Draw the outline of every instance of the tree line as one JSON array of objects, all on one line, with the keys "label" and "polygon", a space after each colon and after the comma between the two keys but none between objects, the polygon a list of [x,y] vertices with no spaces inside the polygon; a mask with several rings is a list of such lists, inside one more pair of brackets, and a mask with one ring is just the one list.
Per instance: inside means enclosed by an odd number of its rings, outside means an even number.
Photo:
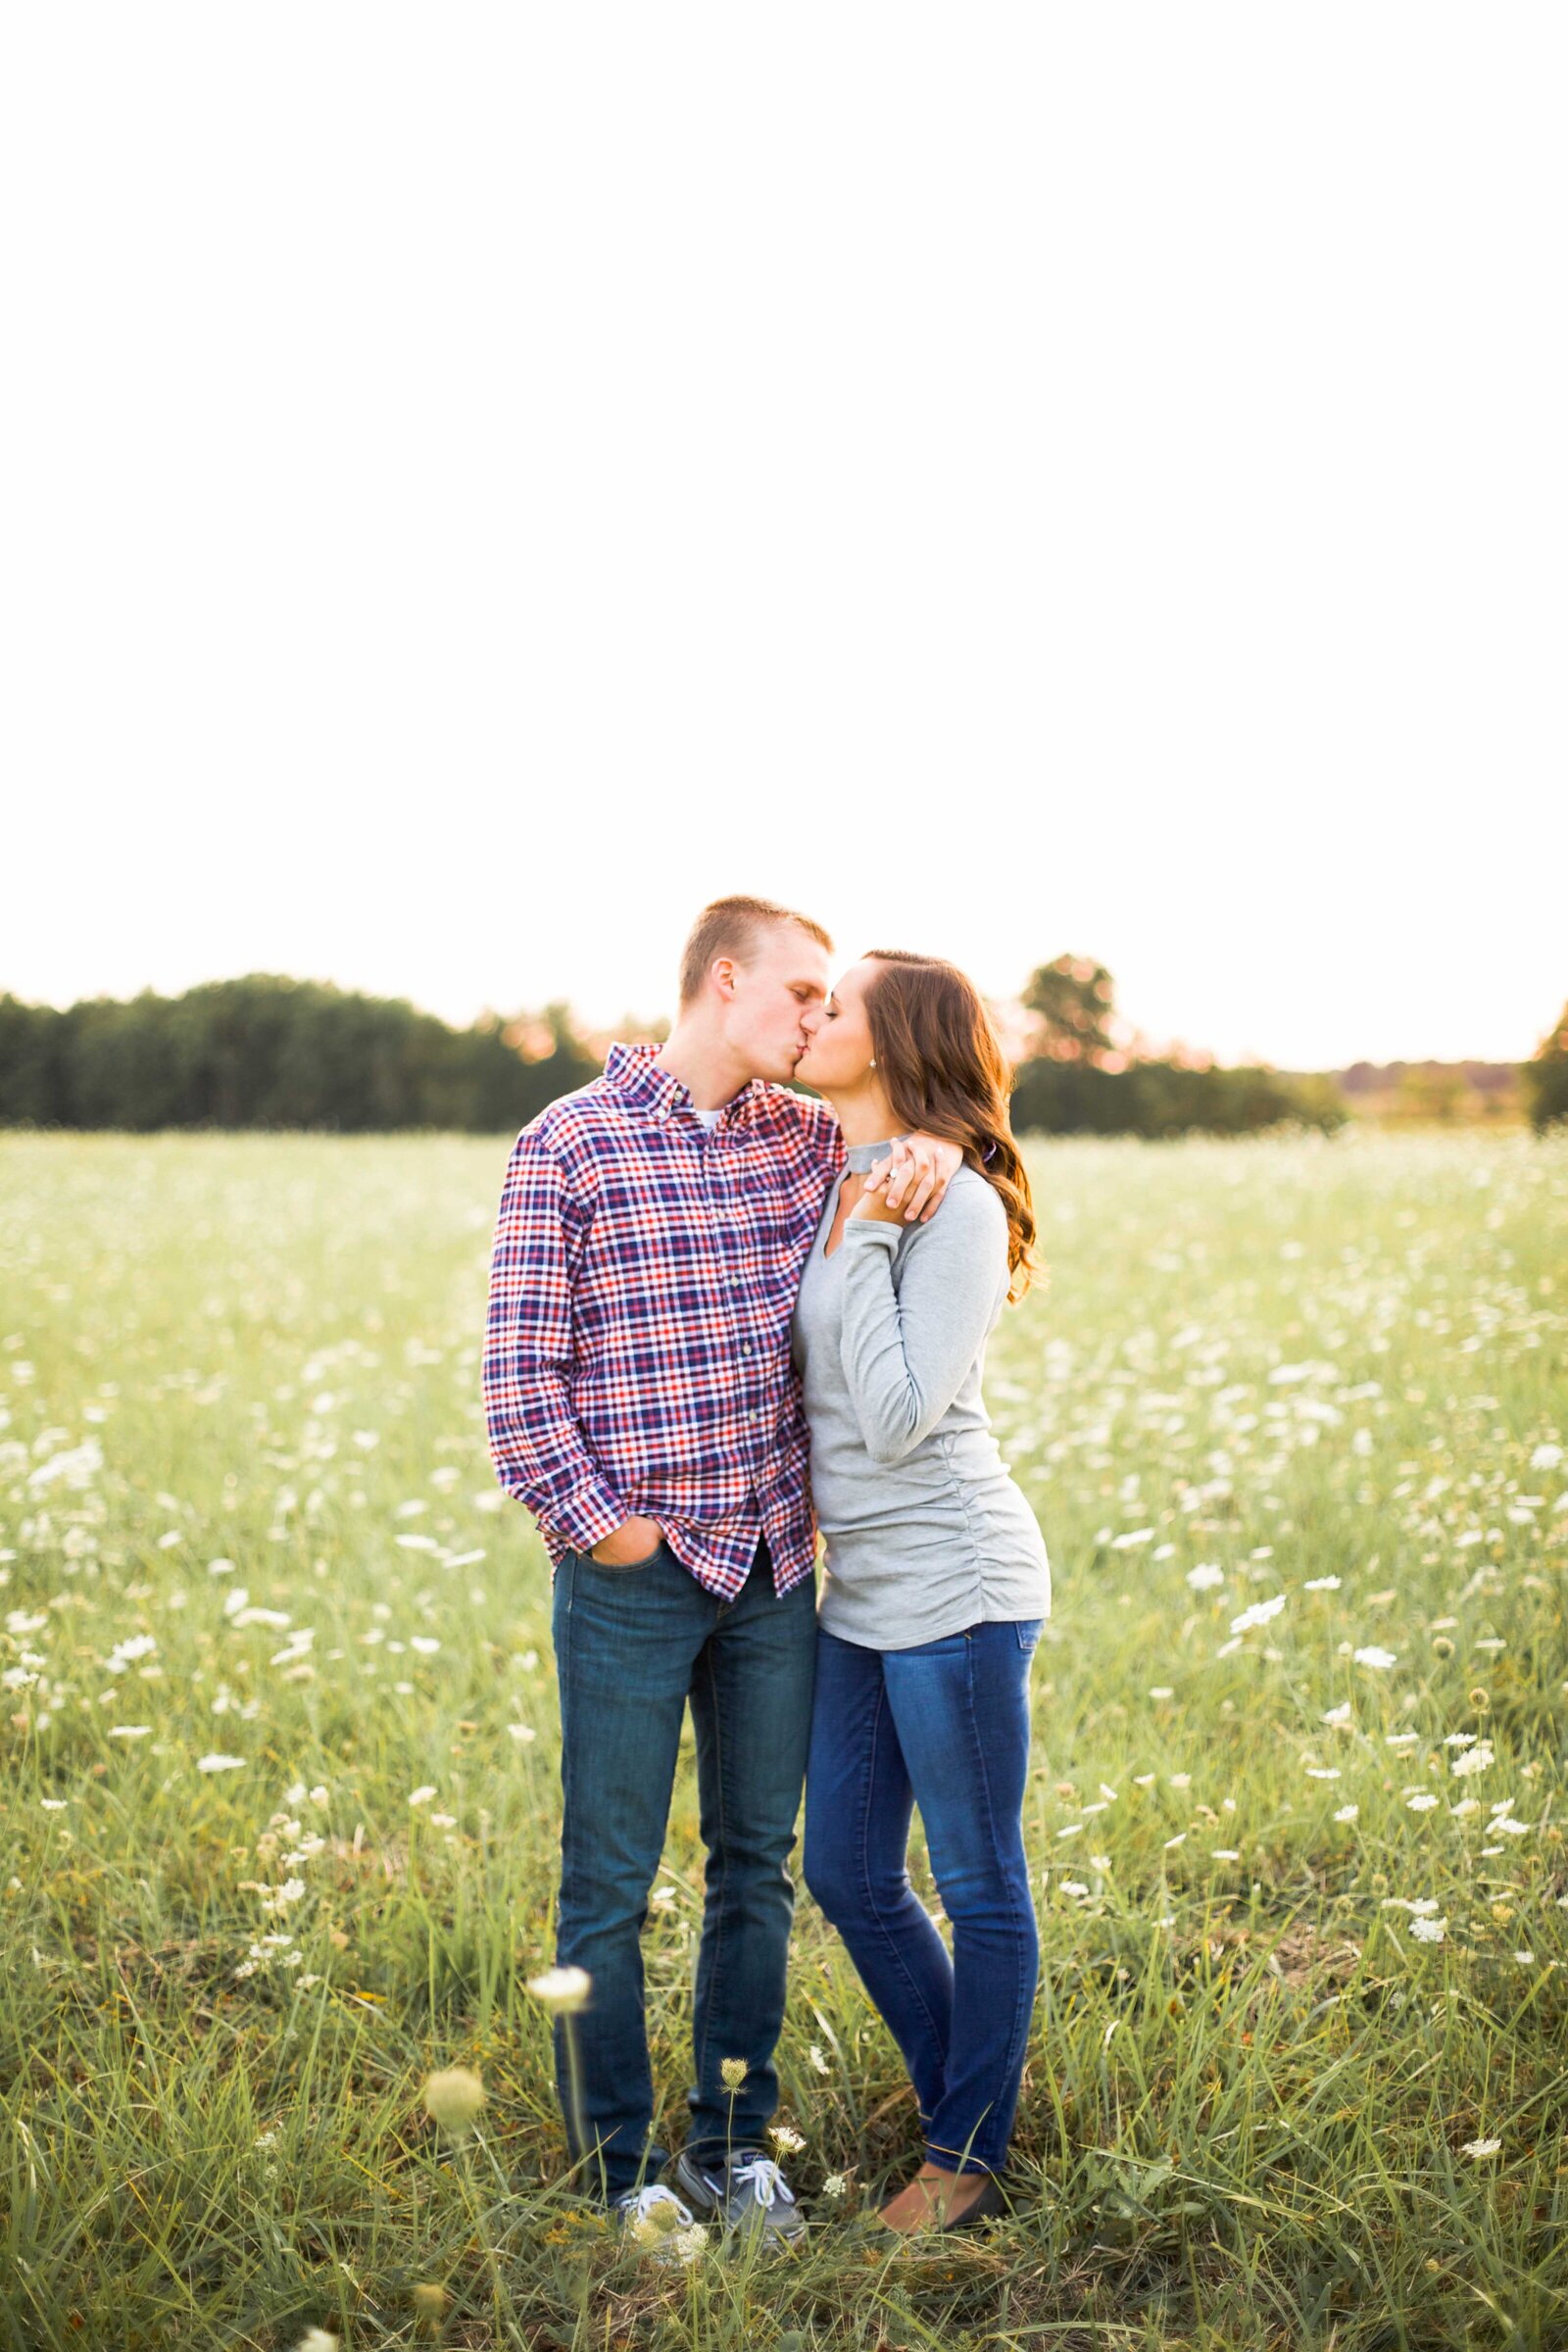
[{"label": "tree line", "polygon": [[[93,999],[60,1009],[0,996],[0,1125],[144,1132],[170,1128],[511,1132],[600,1071],[606,1042],[584,1034],[564,1003],[510,1019],[492,1013],[458,1029],[401,1000],[376,999],[324,984],[261,974],[200,986],[171,999],[147,991],[128,1001]],[[1112,976],[1093,958],[1062,956],[1033,972],[1015,1010],[1018,1054],[1012,1111],[1017,1132],[1174,1135],[1196,1132],[1239,1135],[1292,1120],[1331,1131],[1348,1115],[1333,1079],[1251,1068],[1220,1068],[1198,1056],[1146,1052],[1115,1018]],[[1568,1116],[1568,1008],[1528,1072],[1537,1126]]]}]

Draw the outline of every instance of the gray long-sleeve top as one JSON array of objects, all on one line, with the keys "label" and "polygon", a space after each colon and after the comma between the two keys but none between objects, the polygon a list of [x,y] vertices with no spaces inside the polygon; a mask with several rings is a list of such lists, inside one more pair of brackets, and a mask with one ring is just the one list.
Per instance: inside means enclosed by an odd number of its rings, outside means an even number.
[{"label": "gray long-sleeve top", "polygon": [[[991,1183],[966,1165],[956,1173],[932,1221],[908,1226],[850,1218],[831,1258],[822,1254],[837,1205],[836,1187],[827,1200],[802,1281],[791,1335],[809,1423],[812,1495],[827,1553],[818,1622],[839,1638],[876,1650],[910,1647],[986,1622],[1036,1619],[1050,1614],[1051,1583],[1045,1544],[1027,1500],[1005,1471],[981,1396],[985,1345],[1004,1308],[1009,1285],[1006,1211]],[[885,1143],[852,1147],[848,1166],[863,1173],[892,1149]]]}]

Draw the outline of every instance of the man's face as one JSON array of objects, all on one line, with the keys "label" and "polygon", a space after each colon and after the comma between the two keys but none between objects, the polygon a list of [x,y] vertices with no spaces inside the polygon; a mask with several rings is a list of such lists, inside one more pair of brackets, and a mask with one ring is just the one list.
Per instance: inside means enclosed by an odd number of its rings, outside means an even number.
[{"label": "man's face", "polygon": [[824,1002],[831,974],[828,952],[794,924],[772,924],[760,936],[757,952],[749,964],[732,966],[734,988],[725,1022],[726,1041],[746,1064],[752,1077],[788,1083],[807,1042],[803,1021]]}]

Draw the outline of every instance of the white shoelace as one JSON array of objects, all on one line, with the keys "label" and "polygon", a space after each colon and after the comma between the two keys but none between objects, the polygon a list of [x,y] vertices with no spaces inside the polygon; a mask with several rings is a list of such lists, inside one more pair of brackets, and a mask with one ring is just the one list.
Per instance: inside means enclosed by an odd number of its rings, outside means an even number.
[{"label": "white shoelace", "polygon": [[734,2165],[731,2177],[737,2187],[751,2187],[755,2190],[757,2202],[761,2208],[770,2209],[777,2194],[781,2189],[786,2202],[793,2202],[793,2197],[778,2166],[774,2161],[760,2155]]},{"label": "white shoelace", "polygon": [[643,2188],[634,2196],[616,2200],[633,2225],[648,2221],[655,2211],[672,2205],[678,2218],[678,2228],[687,2229],[692,2226],[693,2218],[691,2212],[672,2191],[662,2183],[652,2183]]}]

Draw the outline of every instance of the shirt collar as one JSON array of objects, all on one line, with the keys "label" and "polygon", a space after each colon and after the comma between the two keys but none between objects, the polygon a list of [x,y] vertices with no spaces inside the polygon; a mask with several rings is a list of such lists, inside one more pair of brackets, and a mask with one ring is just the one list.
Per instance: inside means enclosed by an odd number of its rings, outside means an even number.
[{"label": "shirt collar", "polygon": [[895,1140],[907,1140],[901,1138],[855,1145],[847,1148],[846,1158],[848,1169],[856,1173],[868,1173],[880,1160],[892,1154]]},{"label": "shirt collar", "polygon": [[[684,1110],[696,1114],[690,1090],[669,1072],[655,1067],[659,1045],[614,1043],[610,1047],[603,1075],[633,1104],[651,1118],[666,1119]],[[751,1119],[766,1090],[763,1081],[752,1080],[723,1107],[718,1125],[722,1127]]]}]

